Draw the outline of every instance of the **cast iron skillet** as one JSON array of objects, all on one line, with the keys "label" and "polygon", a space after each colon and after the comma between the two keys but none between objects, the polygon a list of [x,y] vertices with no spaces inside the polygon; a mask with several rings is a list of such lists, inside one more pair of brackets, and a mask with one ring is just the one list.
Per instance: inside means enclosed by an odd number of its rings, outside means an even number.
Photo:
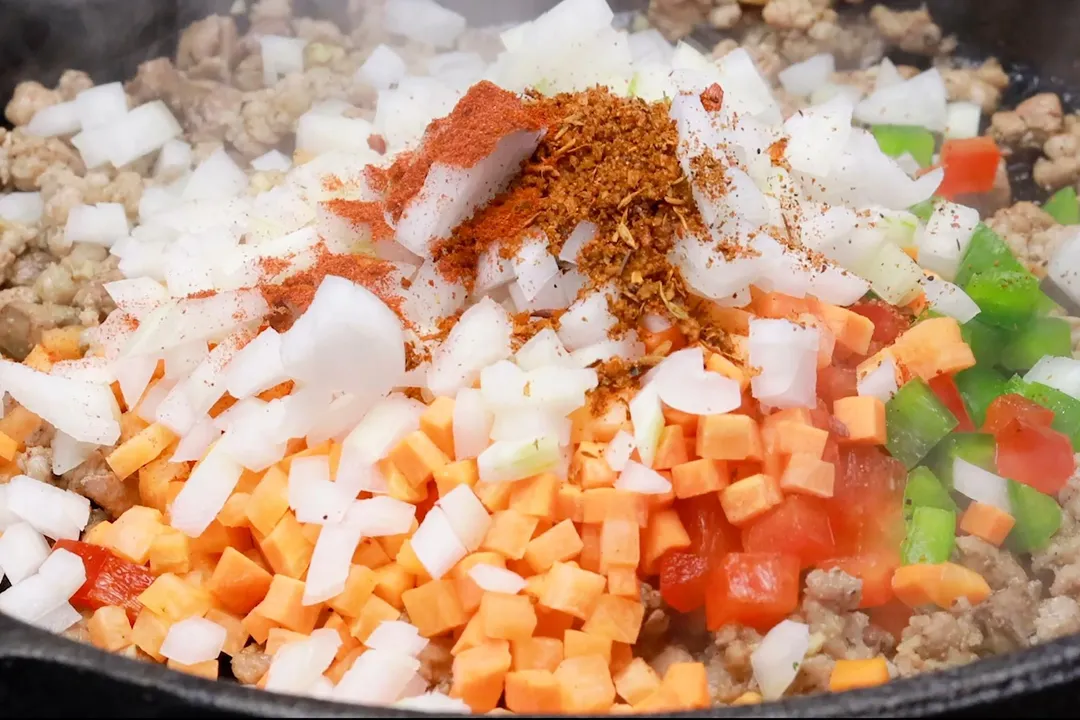
[{"label": "cast iron skillet", "polygon": [[[334,704],[253,690],[228,682],[214,683],[105,653],[35,629],[0,615],[0,707],[5,715],[207,716],[272,716],[407,717],[409,713]],[[231,0],[0,0],[0,108],[19,79],[37,79],[49,85],[68,67],[85,69],[101,82],[131,77],[140,61],[173,54],[178,31],[193,20],[215,11],[226,12]],[[844,716],[999,716],[1029,714],[1075,716],[1080,680],[1080,635],[1018,653],[861,691],[789,700],[779,704],[714,710],[696,715],[813,717]],[[1074,105],[1070,89],[1080,88],[1080,65],[1070,40],[1080,36],[1080,9],[1063,2],[1027,2],[1023,0],[929,1],[936,18],[950,31],[960,35],[963,53],[994,55],[1005,61],[1015,77],[1007,102],[1013,102],[1045,88],[1065,93],[1068,105]],[[441,0],[475,18],[502,21],[533,15],[554,3],[550,0]],[[341,11],[345,0],[296,0],[297,14],[313,14],[311,5],[318,5],[325,17]],[[1021,196],[1038,195],[1032,187],[1014,182]]]}]

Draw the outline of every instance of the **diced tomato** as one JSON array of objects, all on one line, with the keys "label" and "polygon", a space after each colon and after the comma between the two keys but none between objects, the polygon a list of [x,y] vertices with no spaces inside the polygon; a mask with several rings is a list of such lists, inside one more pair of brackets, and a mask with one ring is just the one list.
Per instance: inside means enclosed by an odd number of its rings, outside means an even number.
[{"label": "diced tomato", "polygon": [[706,619],[709,630],[716,630],[728,624],[743,624],[764,632],[795,610],[798,604],[800,580],[798,558],[792,555],[753,553],[730,553],[711,575],[706,598]]},{"label": "diced tomato", "polygon": [[838,569],[862,581],[862,592],[859,608],[872,608],[881,606],[893,599],[893,592],[891,583],[893,573],[900,563],[898,553],[884,551],[856,556],[830,559],[820,564],[821,569]]},{"label": "diced tomato", "polygon": [[829,517],[821,501],[814,498],[793,495],[786,498],[783,503],[743,529],[742,537],[744,551],[752,553],[782,553],[798,556],[802,568],[812,567],[826,558],[835,556],[836,548]]},{"label": "diced tomato", "polygon": [[660,591],[666,602],[682,612],[689,612],[705,605],[705,595],[709,574],[727,554],[742,548],[738,530],[728,522],[716,494],[712,493],[677,501],[676,509],[691,540],[688,550],[667,552],[659,561],[660,575]]},{"label": "diced tomato", "polygon": [[839,556],[858,556],[869,552],[896,551],[904,535],[902,500],[906,471],[904,465],[876,446],[845,446],[839,450],[834,496],[826,502]]},{"label": "diced tomato", "polygon": [[1018,394],[1007,394],[996,397],[990,404],[987,410],[986,417],[982,430],[996,436],[1006,428],[1012,421],[1016,420],[1028,426],[1049,428],[1054,418],[1054,412]]},{"label": "diced tomato", "polygon": [[831,365],[818,370],[817,379],[817,392],[820,398],[831,408],[833,403],[838,399],[857,396],[857,385],[856,372],[854,368]]},{"label": "diced tomato", "polygon": [[939,375],[928,382],[931,388],[939,399],[953,414],[960,422],[956,429],[961,432],[974,432],[976,429],[969,415],[961,395],[951,375]]},{"label": "diced tomato", "polygon": [[869,354],[873,354],[885,346],[892,344],[900,334],[909,329],[912,323],[911,317],[895,307],[879,299],[860,300],[848,309],[867,318],[874,322],[874,330]]},{"label": "diced tomato", "polygon": [[947,199],[952,199],[961,194],[989,192],[993,187],[1001,157],[1001,151],[992,138],[987,136],[946,140],[941,147],[940,161],[945,171],[945,175],[937,190],[937,194]]},{"label": "diced tomato", "polygon": [[914,612],[914,610],[898,600],[894,599],[883,605],[869,608],[867,612],[872,624],[890,633],[896,642],[900,641],[903,630],[907,625]]},{"label": "diced tomato", "polygon": [[62,549],[70,551],[83,559],[87,579],[71,599],[71,604],[78,609],[94,610],[107,605],[120,605],[126,609],[130,618],[134,619],[142,608],[137,598],[154,580],[152,573],[145,567],[123,559],[106,548],[78,541],[58,540],[53,549]]},{"label": "diced tomato", "polygon": [[997,433],[996,464],[1000,475],[1032,487],[1048,495],[1057,495],[1077,468],[1071,441],[1067,436],[1048,427],[1035,426],[1020,420],[1014,420]]}]

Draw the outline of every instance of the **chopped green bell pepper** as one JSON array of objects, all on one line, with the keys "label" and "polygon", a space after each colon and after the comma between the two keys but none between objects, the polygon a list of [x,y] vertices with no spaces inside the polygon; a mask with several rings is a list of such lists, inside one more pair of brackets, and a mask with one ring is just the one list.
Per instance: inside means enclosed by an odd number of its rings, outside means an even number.
[{"label": "chopped green bell pepper", "polygon": [[985,323],[1013,330],[1020,328],[1034,316],[1040,307],[1043,294],[1035,277],[1026,271],[1012,271],[996,269],[974,274],[963,288],[980,309],[980,319]]},{"label": "chopped green bell pepper", "polygon": [[1043,205],[1043,210],[1050,215],[1059,223],[1063,225],[1071,225],[1080,224],[1080,203],[1075,187],[1067,186],[1054,193]]},{"label": "chopped green bell pepper", "polygon": [[935,144],[934,134],[922,126],[890,125],[873,125],[871,130],[882,152],[891,157],[899,157],[908,152],[921,167],[927,167],[932,161]]},{"label": "chopped green bell pepper", "polygon": [[935,208],[935,198],[930,198],[910,207],[909,211],[917,217],[923,222],[928,222]]},{"label": "chopped green bell pepper", "polygon": [[903,510],[905,519],[910,520],[917,507],[932,507],[956,512],[957,507],[948,490],[933,472],[928,467],[918,467],[911,471],[908,476],[903,497]]},{"label": "chopped green bell pepper", "polygon": [[970,416],[976,426],[981,427],[985,420],[987,410],[992,401],[1000,395],[1006,393],[1007,378],[988,364],[980,363],[975,366],[957,373],[953,378]]},{"label": "chopped green bell pepper", "polygon": [[1002,349],[1006,344],[1009,335],[1007,331],[981,321],[978,316],[961,325],[961,334],[964,341],[970,346],[978,364],[992,366],[999,363]]},{"label": "chopped green bell pepper", "polygon": [[996,472],[995,453],[996,445],[993,435],[978,433],[953,433],[941,441],[927,457],[926,464],[947,488],[953,488],[953,467],[955,459],[959,458],[992,472]]},{"label": "chopped green bell pepper", "polygon": [[886,428],[887,436],[886,447],[890,454],[905,464],[909,469],[914,467],[946,436],[958,425],[958,420],[941,401],[923,379],[917,378],[905,384],[886,404]]},{"label": "chopped green bell pepper", "polygon": [[964,289],[974,275],[992,270],[1027,272],[1016,259],[1008,245],[992,230],[981,222],[977,227],[962,257],[954,282]]},{"label": "chopped green bell pepper", "polygon": [[935,507],[924,506],[916,507],[911,519],[907,524],[906,536],[901,545],[901,562],[906,565],[923,563],[936,564],[948,561],[954,548],[956,535],[956,512]]},{"label": "chopped green bell pepper", "polygon": [[1035,317],[1012,336],[1002,352],[1001,363],[1005,368],[1015,371],[1029,369],[1045,355],[1068,357],[1072,355],[1071,330],[1067,321],[1061,318],[1051,317]]},{"label": "chopped green bell pepper", "polygon": [[1045,548],[1061,526],[1062,512],[1056,500],[1027,485],[1008,479],[1008,494],[1015,524],[1009,536],[1010,545],[1019,552],[1031,553]]},{"label": "chopped green bell pepper", "polygon": [[1025,381],[1017,375],[1006,382],[1004,392],[1018,394],[1054,412],[1052,428],[1066,435],[1071,439],[1074,450],[1080,451],[1080,401],[1065,393],[1041,383]]}]

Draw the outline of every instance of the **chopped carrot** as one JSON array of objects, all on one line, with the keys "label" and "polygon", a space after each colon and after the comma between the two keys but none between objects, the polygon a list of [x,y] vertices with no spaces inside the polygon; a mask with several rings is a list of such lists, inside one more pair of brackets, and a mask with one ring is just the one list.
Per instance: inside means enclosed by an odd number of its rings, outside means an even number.
[{"label": "chopped carrot", "polygon": [[810,455],[796,454],[791,457],[779,480],[779,488],[785,492],[805,494],[825,498],[831,498],[834,492],[835,478],[835,464]]},{"label": "chopped carrot", "polygon": [[399,619],[400,612],[380,598],[370,595],[360,612],[352,621],[349,626],[349,633],[361,643],[366,642],[371,633],[384,621],[391,621]]},{"label": "chopped carrot", "polygon": [[604,572],[613,567],[636,567],[640,561],[640,531],[637,523],[623,518],[614,517],[604,521],[601,526],[600,539],[600,557],[599,568]]},{"label": "chopped carrot", "polygon": [[429,491],[429,483],[423,482],[415,486],[411,484],[406,476],[388,457],[378,462],[377,467],[386,479],[388,495],[395,499],[414,504],[418,504],[427,498]]},{"label": "chopped carrot", "polygon": [[404,606],[412,622],[424,637],[432,637],[465,625],[469,618],[462,606],[451,580],[445,579],[429,582],[405,592],[402,597]]},{"label": "chopped carrot", "polygon": [[415,584],[431,581],[429,574],[415,554],[410,540],[405,540],[402,544],[394,560],[399,565],[408,573],[415,577]]},{"label": "chopped carrot", "polygon": [[131,438],[119,445],[110,453],[106,457],[106,462],[118,478],[123,480],[140,468],[156,458],[176,439],[176,435],[166,427],[158,423],[154,423],[144,428]]},{"label": "chopped carrot", "polygon": [[761,460],[763,451],[760,431],[756,422],[749,416],[739,414],[705,415],[699,422],[696,447],[696,453],[699,457],[720,460]]},{"label": "chopped carrot", "polygon": [[847,435],[837,438],[841,444],[882,445],[886,442],[885,404],[881,399],[873,396],[855,396],[834,400],[833,411],[835,418],[847,428]]},{"label": "chopped carrot", "polygon": [[244,527],[248,525],[247,513],[247,508],[251,500],[251,494],[244,492],[234,492],[227,500],[221,511],[218,514],[216,519],[222,526],[231,528]]},{"label": "chopped carrot", "polygon": [[23,360],[22,364],[33,369],[47,374],[51,369],[54,361],[49,357],[49,353],[39,344],[34,346]]},{"label": "chopped carrot", "polygon": [[42,419],[21,405],[16,404],[12,409],[6,411],[0,421],[0,431],[18,443],[21,450],[26,440],[38,430],[43,423]]},{"label": "chopped carrot", "polygon": [[598,599],[591,614],[584,624],[582,629],[587,633],[609,638],[614,641],[632,644],[636,641],[644,615],[644,607],[639,599],[631,599],[603,593]]},{"label": "chopped carrot", "polygon": [[730,703],[735,706],[743,706],[747,705],[760,704],[763,700],[762,696],[756,692],[749,691],[744,693]]},{"label": "chopped carrot", "polygon": [[874,323],[868,318],[845,308],[820,303],[818,312],[828,327],[836,337],[836,343],[853,354],[860,355],[867,354],[874,331]]},{"label": "chopped carrot", "polygon": [[190,540],[192,553],[217,554],[223,552],[228,546],[243,552],[253,547],[253,541],[249,529],[245,527],[225,527],[219,521],[215,520],[210,523],[205,531],[197,537]]},{"label": "chopped carrot", "polygon": [[564,612],[547,608],[539,603],[536,608],[537,618],[537,626],[534,634],[538,637],[544,637],[562,639],[566,630],[571,629],[575,623],[575,617]]},{"label": "chopped carrot", "polygon": [[337,652],[335,657],[340,659],[346,655],[354,648],[359,646],[360,642],[352,636],[349,630],[349,621],[336,612],[330,612],[322,626],[327,629],[332,629],[337,632],[342,643]]},{"label": "chopped carrot", "polygon": [[809,301],[804,298],[799,298],[778,292],[762,292],[752,287],[751,292],[752,299],[750,307],[759,317],[781,319],[793,319],[799,315],[808,312],[810,308]]},{"label": "chopped carrot", "polygon": [[777,481],[769,475],[757,474],[731,484],[720,493],[721,506],[729,522],[735,525],[744,524],[758,517],[783,501],[783,496]]},{"label": "chopped carrot", "polygon": [[210,593],[206,590],[195,587],[174,574],[167,573],[158,577],[137,597],[144,607],[165,619],[174,622],[191,617],[202,617],[212,605]]},{"label": "chopped carrot", "polygon": [[529,670],[509,672],[505,678],[505,703],[508,710],[517,713],[558,713],[561,708],[561,687],[551,670],[533,669]]},{"label": "chopped carrot", "polygon": [[671,468],[673,490],[676,497],[681,499],[709,493],[721,490],[729,484],[730,480],[727,463],[723,461],[702,458],[679,464]]},{"label": "chopped carrot", "polygon": [[287,510],[269,534],[258,542],[260,548],[274,572],[299,579],[307,569],[314,551],[314,544],[304,534],[303,528],[291,511]]},{"label": "chopped carrot", "polygon": [[643,659],[639,657],[633,659],[623,668],[615,673],[613,680],[617,695],[633,706],[660,689],[660,678],[650,665]]},{"label": "chopped carrot", "polygon": [[767,426],[775,433],[776,450],[783,455],[805,454],[820,458],[823,454],[829,435],[828,431],[820,429],[811,425],[798,422],[777,421]]},{"label": "chopped carrot", "polygon": [[608,637],[591,634],[573,629],[565,631],[563,645],[565,658],[593,655],[598,655],[604,658],[606,663],[610,666],[612,651],[612,640]]},{"label": "chopped carrot", "polygon": [[959,525],[960,529],[983,540],[996,546],[1000,546],[1005,540],[1015,523],[1015,519],[1009,514],[995,506],[975,501],[970,504],[961,517]]},{"label": "chopped carrot", "polygon": [[152,508],[137,505],[128,509],[115,520],[105,540],[108,546],[122,557],[140,565],[144,564],[148,561],[151,546],[155,537],[165,529],[160,511]]},{"label": "chopped carrot", "polygon": [[154,508],[163,513],[167,511],[169,499],[169,491],[170,483],[176,483],[176,487],[182,487],[181,481],[186,480],[190,472],[187,463],[171,463],[166,458],[172,454],[168,451],[138,470],[138,488],[141,501],[146,505]]},{"label": "chopped carrot", "polygon": [[465,626],[461,631],[451,649],[450,654],[455,657],[466,650],[482,645],[489,640],[484,631],[484,624],[483,619],[478,613],[473,615]]},{"label": "chopped carrot", "polygon": [[434,470],[449,463],[450,459],[429,436],[420,430],[416,430],[404,438],[387,454],[387,459],[400,470],[410,485],[415,488],[424,484],[432,479]]},{"label": "chopped carrot", "polygon": [[277,466],[271,466],[263,475],[262,479],[251,494],[246,513],[250,525],[264,535],[269,535],[289,509],[288,498],[288,474]]},{"label": "chopped carrot", "polygon": [[436,397],[420,416],[420,429],[428,436],[447,458],[451,459],[455,458],[452,424],[454,404],[454,399],[447,397]]},{"label": "chopped carrot", "polygon": [[660,435],[652,467],[658,470],[668,470],[678,465],[688,462],[689,458],[686,439],[682,427],[677,425],[671,425],[663,428]]},{"label": "chopped carrot", "polygon": [[573,522],[569,520],[563,520],[532,539],[528,543],[523,557],[533,571],[538,573],[545,572],[556,562],[565,562],[578,556],[582,550],[583,546],[582,540],[575,527]]},{"label": "chopped carrot", "polygon": [[676,425],[681,427],[685,438],[692,438],[696,436],[699,416],[677,410],[666,405],[663,405],[662,410],[666,426]]},{"label": "chopped carrot", "polygon": [[470,614],[478,608],[484,592],[472,579],[469,575],[469,571],[477,565],[485,564],[501,568],[506,568],[506,560],[502,554],[490,551],[479,551],[466,556],[452,569],[451,574],[457,596],[465,612]]},{"label": "chopped carrot", "polygon": [[970,348],[962,339],[959,324],[953,317],[937,317],[925,320],[914,325],[900,336],[891,347],[891,351],[896,360],[912,374],[930,380],[940,374],[949,374],[975,365],[975,359]]},{"label": "chopped carrot", "polygon": [[699,303],[697,307],[700,311],[704,312],[706,316],[712,323],[734,335],[747,335],[749,331],[749,323],[753,316],[750,312],[742,308],[721,306],[711,301],[706,300]]},{"label": "chopped carrot", "polygon": [[90,640],[93,645],[110,652],[118,652],[132,643],[132,626],[127,614],[127,610],[121,606],[112,605],[101,607],[94,611],[87,624]]},{"label": "chopped carrot", "polygon": [[690,546],[691,540],[676,511],[672,509],[656,511],[650,515],[649,522],[642,535],[642,572],[648,576],[656,573],[656,565],[662,555],[671,549],[684,549]]},{"label": "chopped carrot", "polygon": [[635,567],[612,567],[607,569],[607,592],[613,595],[628,597],[638,597],[640,592],[640,586]]},{"label": "chopped carrot", "polygon": [[244,629],[256,642],[261,644],[266,642],[271,629],[278,626],[278,624],[253,610],[244,617],[241,622]]},{"label": "chopped carrot", "polygon": [[19,443],[5,433],[0,432],[0,457],[7,461],[12,461],[17,453],[19,448]]},{"label": "chopped carrot", "polygon": [[139,613],[131,629],[130,642],[136,647],[152,657],[156,662],[164,662],[165,658],[159,652],[172,623],[168,620],[156,614],[148,608],[144,607]]},{"label": "chopped carrot", "polygon": [[634,657],[632,644],[613,641],[612,646],[612,659],[610,665],[611,671],[613,674],[622,670]]},{"label": "chopped carrot", "polygon": [[362,612],[365,605],[373,593],[376,582],[375,574],[369,567],[355,563],[350,566],[344,589],[326,602],[336,612],[350,618],[358,617]]},{"label": "chopped carrot", "polygon": [[450,692],[451,696],[463,700],[476,713],[489,712],[496,707],[504,689],[504,681],[512,662],[508,642],[504,640],[488,641],[482,645],[463,651],[454,658],[452,669],[453,680]]},{"label": "chopped carrot", "polygon": [[649,509],[646,497],[638,493],[612,488],[593,488],[582,492],[583,514],[583,522],[590,524],[598,524],[607,519],[617,517],[636,521],[640,527],[644,527],[648,524]]},{"label": "chopped carrot", "polygon": [[852,660],[840,659],[836,661],[829,682],[829,690],[833,692],[841,692],[854,689],[878,686],[886,683],[891,679],[886,659],[882,655],[870,659]]},{"label": "chopped carrot", "polygon": [[408,572],[399,563],[395,562],[386,565],[374,571],[375,583],[374,594],[386,601],[399,610],[403,608],[402,597],[404,592],[416,586],[416,577]]},{"label": "chopped carrot", "polygon": [[323,604],[304,605],[302,601],[304,590],[304,582],[282,574],[276,574],[273,578],[265,597],[252,611],[267,618],[288,629],[301,633],[309,634],[314,628]]},{"label": "chopped carrot", "polygon": [[371,569],[375,569],[392,561],[392,560],[380,544],[373,538],[369,538],[362,541],[358,546],[353,555],[352,562],[353,565],[361,565]]},{"label": "chopped carrot", "polygon": [[113,523],[107,520],[106,519],[86,530],[83,536],[83,542],[104,547],[108,545],[108,539]]},{"label": "chopped carrot", "polygon": [[564,659],[554,673],[556,679],[560,686],[562,711],[568,714],[587,714],[607,712],[615,700],[615,689],[607,662],[601,656],[591,655]]},{"label": "chopped carrot", "polygon": [[478,479],[478,470],[475,459],[467,459],[449,463],[435,470],[433,474],[438,494],[442,497],[448,493],[455,487],[459,485],[476,486]]},{"label": "chopped carrot", "polygon": [[495,551],[508,558],[520,559],[524,556],[526,548],[533,535],[538,523],[538,518],[524,515],[512,508],[495,513],[492,517],[492,522],[481,545],[482,549]]},{"label": "chopped carrot", "polygon": [[512,490],[512,484],[504,482],[491,483],[482,481],[478,481],[473,488],[475,493],[487,510],[492,513],[503,510],[506,510],[509,506],[509,501]]},{"label": "chopped carrot", "polygon": [[563,642],[557,638],[543,637],[531,637],[511,641],[511,652],[513,660],[513,667],[514,671],[531,670],[548,670],[553,672],[564,658],[564,649]]},{"label": "chopped carrot", "polygon": [[678,662],[670,665],[665,673],[660,685],[661,692],[668,696],[676,699],[678,703],[678,709],[689,710],[707,708],[710,704],[709,684],[705,664],[698,662]]},{"label": "chopped carrot", "polygon": [[482,619],[484,633],[488,638],[512,640],[530,637],[535,629],[537,619],[533,604],[527,596],[490,592],[484,592],[478,612]]},{"label": "chopped carrot", "polygon": [[628,407],[624,402],[613,402],[608,404],[602,415],[595,417],[587,404],[574,411],[569,416],[572,422],[571,435],[571,444],[576,445],[584,441],[604,443],[609,442],[629,420]]},{"label": "chopped carrot", "polygon": [[308,635],[283,628],[277,627],[269,629],[265,646],[265,652],[272,657],[283,646],[292,643],[304,641],[308,638]]},{"label": "chopped carrot", "polygon": [[643,327],[638,327],[638,333],[648,355],[666,355],[686,346],[686,337],[676,326],[672,325],[662,331],[652,332]]},{"label": "chopped carrot", "polygon": [[57,360],[73,360],[81,358],[83,355],[81,338],[84,328],[77,325],[72,325],[63,327],[47,329],[42,332],[40,345],[51,357]]},{"label": "chopped carrot", "polygon": [[156,576],[168,572],[179,574],[187,573],[191,568],[191,550],[189,538],[181,532],[170,529],[166,529],[155,536],[151,544],[149,554],[149,561],[151,570]]},{"label": "chopped carrot", "polygon": [[587,620],[593,612],[606,584],[604,576],[578,568],[566,563],[554,563],[549,571],[539,603],[546,608],[560,611],[583,620]]},{"label": "chopped carrot", "polygon": [[249,635],[242,622],[242,618],[217,608],[212,608],[206,613],[205,618],[226,629],[226,638],[222,652],[231,657],[235,657],[246,645]]},{"label": "chopped carrot", "polygon": [[122,444],[135,437],[150,425],[149,423],[134,413],[129,412],[122,414],[119,421],[121,430],[120,434],[119,441]]},{"label": "chopped carrot", "polygon": [[339,683],[345,674],[350,670],[357,660],[367,649],[359,644],[340,657],[335,660],[325,674],[335,685]]},{"label": "chopped carrot", "polygon": [[940,564],[920,564],[901,566],[894,573],[892,579],[892,587],[897,598],[910,607],[916,607],[933,604],[947,610],[961,597],[966,598],[972,605],[977,604],[990,595],[989,585],[978,573],[962,566],[947,562]]},{"label": "chopped carrot", "polygon": [[713,353],[708,356],[706,363],[706,370],[717,373],[737,382],[741,390],[746,390],[750,384],[750,376],[746,370],[722,355],[718,353]]},{"label": "chopped carrot", "polygon": [[170,658],[167,663],[168,669],[210,680],[218,680],[219,666],[217,659],[209,660],[190,665],[181,663]]},{"label": "chopped carrot", "polygon": [[544,518],[548,518],[554,516],[558,487],[561,483],[559,476],[554,473],[547,472],[514,482],[509,502],[509,508],[523,515]]},{"label": "chopped carrot", "polygon": [[416,529],[418,525],[414,519],[412,526],[408,532],[396,535],[378,537],[377,540],[390,559],[396,560],[401,549],[405,544]]},{"label": "chopped carrot", "polygon": [[579,523],[584,521],[584,498],[582,488],[566,483],[558,487],[554,520],[568,520]]}]

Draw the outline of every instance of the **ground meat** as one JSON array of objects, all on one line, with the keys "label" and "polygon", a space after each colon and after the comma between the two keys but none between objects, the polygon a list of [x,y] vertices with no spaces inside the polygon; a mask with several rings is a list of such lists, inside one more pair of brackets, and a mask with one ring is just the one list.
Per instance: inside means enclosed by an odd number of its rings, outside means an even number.
[{"label": "ground meat", "polygon": [[998,60],[991,58],[976,67],[950,67],[946,65],[939,67],[950,101],[967,101],[980,105],[984,113],[991,114],[998,108],[1002,94],[1009,84],[1009,79]]},{"label": "ground meat", "polygon": [[1050,137],[1043,146],[1044,157],[1040,157],[1035,163],[1032,175],[1036,182],[1044,188],[1051,191],[1077,182],[1080,177],[1080,116],[1070,115],[1064,119],[1063,131]]},{"label": "ground meat", "polygon": [[711,0],[650,0],[648,11],[648,17],[651,24],[672,40],[680,38],[690,33],[694,26],[707,20],[712,6]]},{"label": "ground meat", "polygon": [[811,634],[820,637],[820,651],[835,659],[867,659],[880,653],[884,647],[892,647],[891,637],[870,624],[867,614],[855,611],[861,599],[861,581],[838,570],[814,570],[807,576],[806,589],[799,615],[809,624]]},{"label": "ground meat", "polygon": [[1012,581],[1003,589],[993,592],[989,598],[972,609],[972,616],[979,626],[984,636],[984,650],[994,654],[1009,652],[1028,647],[1035,630],[1035,622],[1041,589],[1041,584],[1037,582]]},{"label": "ground meat", "polygon": [[847,612],[857,608],[861,600],[862,581],[839,570],[815,570],[807,575],[805,597],[836,612]]},{"label": "ground meat", "polygon": [[238,89],[212,81],[183,81],[178,95],[173,104],[177,106],[182,124],[191,142],[222,142],[226,137],[230,128],[240,122],[240,115],[243,102],[243,93]]},{"label": "ground meat", "polygon": [[978,651],[984,640],[982,633],[967,612],[951,613],[943,610],[929,614],[913,616],[904,630],[894,658],[894,662],[901,676],[908,676],[927,671],[961,665],[976,660]]},{"label": "ground meat", "polygon": [[1049,573],[1053,579],[1049,587],[1050,594],[1055,596],[1064,595],[1080,598],[1080,523],[1070,518],[1063,521],[1062,527],[1052,539],[1046,548],[1033,554],[1031,564],[1034,571]]},{"label": "ground meat", "polygon": [[292,0],[258,0],[252,6],[249,12],[250,23],[252,32],[259,34],[292,35],[292,29],[291,22],[293,13],[292,8]]},{"label": "ground meat", "polygon": [[647,583],[641,582],[640,587],[641,601],[645,608],[645,617],[639,634],[638,645],[640,655],[647,658],[652,656],[659,648],[669,630],[670,622],[660,592]]},{"label": "ground meat", "polygon": [[667,646],[659,653],[649,661],[649,665],[662,677],[672,664],[683,662],[690,662],[694,661],[692,654],[682,646],[673,644]]},{"label": "ground meat", "polygon": [[51,304],[36,304],[32,302],[14,301],[0,307],[0,349],[6,356],[21,361],[40,340],[43,331],[56,327],[70,325],[77,322],[77,313],[73,308]]},{"label": "ground meat", "polygon": [[1041,148],[1052,135],[1060,133],[1064,125],[1061,101],[1057,94],[1048,92],[1035,95],[1020,103],[1015,110],[1007,110],[994,113],[991,120],[990,133],[998,142],[1011,148]]},{"label": "ground meat", "polygon": [[893,10],[883,5],[875,5],[870,12],[870,18],[881,35],[891,44],[907,52],[924,55],[932,55],[951,52],[955,47],[955,38],[944,37],[941,29],[932,19],[925,5],[915,10]]},{"label": "ground meat", "polygon": [[963,535],[956,538],[956,554],[959,563],[983,576],[991,587],[996,590],[1005,588],[1015,583],[1025,583],[1029,580],[1028,575],[1012,553],[994,546],[977,537],[970,535]]},{"label": "ground meat", "polygon": [[729,703],[747,690],[752,679],[741,679],[736,677],[728,670],[723,649],[715,645],[709,645],[699,659],[706,666],[706,673],[710,696],[714,703]]},{"label": "ground meat", "polygon": [[710,26],[717,29],[726,30],[735,27],[743,15],[741,6],[737,0],[715,0],[714,6],[709,12],[707,20]]},{"label": "ground meat", "polygon": [[1080,604],[1073,598],[1066,596],[1057,596],[1043,600],[1039,605],[1034,623],[1035,629],[1035,642],[1046,642],[1073,634],[1080,633]]},{"label": "ground meat", "polygon": [[765,5],[762,12],[762,17],[768,25],[785,30],[795,30],[808,31],[817,23],[822,21],[835,22],[836,14],[831,8],[831,0],[769,0]]},{"label": "ground meat", "polygon": [[998,211],[986,224],[1003,238],[1021,262],[1038,275],[1045,275],[1047,265],[1053,253],[1063,239],[1063,234],[1058,230],[1056,221],[1038,206],[1031,202],[1021,201],[1006,209]]},{"label": "ground meat", "polygon": [[99,450],[94,452],[89,458],[80,465],[62,476],[62,481],[69,490],[76,492],[88,498],[108,512],[113,519],[140,501],[136,484],[130,481],[126,482],[119,479],[106,464],[103,453]]},{"label": "ground meat", "polygon": [[739,626],[725,626],[714,634],[712,644],[708,645],[698,659],[706,665],[711,696],[715,702],[729,703],[752,687],[753,675],[750,660],[753,650],[761,642],[761,637],[755,630]]},{"label": "ground meat", "polygon": [[335,23],[327,20],[305,17],[298,17],[293,19],[292,24],[296,37],[302,38],[316,45],[321,44],[342,47],[347,47],[352,44],[350,40]]},{"label": "ground meat", "polygon": [[231,667],[234,677],[244,685],[254,685],[258,683],[270,667],[271,657],[265,653],[262,646],[256,645],[248,645],[232,658]]},{"label": "ground meat", "polygon": [[38,237],[38,230],[32,227],[16,223],[0,220],[0,276],[7,277],[13,275],[15,264],[18,258],[27,248],[30,243]]},{"label": "ground meat", "polygon": [[20,286],[33,285],[40,274],[52,261],[52,257],[47,253],[36,249],[22,254],[12,265],[6,280],[9,284]]},{"label": "ground meat", "polygon": [[77,94],[94,86],[94,82],[86,72],[79,70],[70,69],[64,71],[59,80],[56,89],[63,101],[69,101],[74,99]]},{"label": "ground meat", "polygon": [[57,166],[65,167],[81,176],[85,171],[81,158],[74,148],[59,138],[43,138],[30,135],[17,128],[2,137],[4,152],[7,157],[7,171],[10,175],[10,180],[18,191],[33,191],[39,189],[41,176],[50,168]]},{"label": "ground meat", "polygon": [[46,87],[35,81],[28,81],[19,83],[5,109],[5,115],[9,122],[16,126],[26,125],[39,110],[60,103],[62,99],[59,93]]},{"label": "ground meat", "polygon": [[828,690],[830,679],[837,660],[826,654],[817,654],[806,658],[801,664],[798,673],[789,690],[789,694],[809,694]]},{"label": "ground meat", "polygon": [[419,673],[427,682],[430,688],[440,687],[449,683],[453,659],[450,650],[453,644],[452,640],[437,638],[431,640],[417,657],[420,663]]},{"label": "ground meat", "polygon": [[45,446],[27,446],[16,458],[17,465],[22,473],[42,482],[52,482],[52,448]]},{"label": "ground meat", "polygon": [[239,37],[235,21],[231,16],[212,15],[190,25],[180,36],[177,51],[177,67],[192,78],[198,78],[225,81],[229,79],[234,60],[238,51]]}]

